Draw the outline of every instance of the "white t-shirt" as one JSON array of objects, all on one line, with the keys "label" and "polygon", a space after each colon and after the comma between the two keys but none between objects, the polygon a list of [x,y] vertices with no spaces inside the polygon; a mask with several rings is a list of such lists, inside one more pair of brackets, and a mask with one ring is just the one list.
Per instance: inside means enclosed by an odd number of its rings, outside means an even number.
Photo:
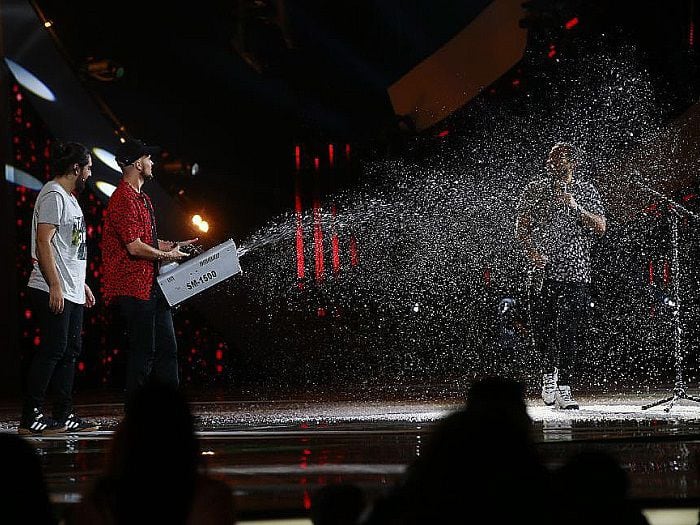
[{"label": "white t-shirt", "polygon": [[85,304],[85,285],[87,251],[86,240],[86,227],[83,213],[76,198],[65,191],[57,181],[50,181],[43,186],[36,200],[32,222],[31,255],[34,262],[28,285],[29,287],[49,292],[49,287],[40,269],[36,254],[37,227],[40,222],[57,226],[57,230],[51,240],[51,245],[62,290],[65,299],[77,304]]}]

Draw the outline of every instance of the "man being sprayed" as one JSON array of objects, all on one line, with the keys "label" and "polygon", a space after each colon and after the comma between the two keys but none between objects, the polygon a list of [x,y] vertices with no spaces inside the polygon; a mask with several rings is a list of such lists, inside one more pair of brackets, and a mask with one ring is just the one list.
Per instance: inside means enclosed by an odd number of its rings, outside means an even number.
[{"label": "man being sprayed", "polygon": [[574,175],[580,162],[580,151],[569,143],[557,143],[552,148],[546,162],[547,177],[531,182],[525,189],[518,204],[518,216],[516,224],[516,235],[531,266],[529,292],[531,330],[536,350],[543,363],[542,397],[545,404],[562,409],[579,409],[571,393],[579,339],[578,322],[583,317],[591,276],[590,252],[596,235],[602,236],[607,228],[604,210],[599,194],[591,183],[575,179]]}]

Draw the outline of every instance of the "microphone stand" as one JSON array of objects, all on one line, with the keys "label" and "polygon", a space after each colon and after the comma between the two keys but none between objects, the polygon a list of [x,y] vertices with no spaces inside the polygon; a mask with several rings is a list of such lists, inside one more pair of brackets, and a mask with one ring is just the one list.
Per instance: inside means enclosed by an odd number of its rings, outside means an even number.
[{"label": "microphone stand", "polygon": [[683,369],[682,332],[680,324],[680,292],[679,288],[680,274],[678,219],[685,216],[698,220],[698,216],[686,208],[653,189],[637,181],[632,181],[639,187],[654,195],[667,205],[670,212],[669,217],[671,228],[672,252],[672,269],[673,281],[672,292],[673,296],[674,342],[675,380],[671,395],[664,398],[642,406],[642,410],[668,403],[664,410],[667,414],[678,400],[684,399],[695,402],[700,404],[700,398],[687,395],[687,387],[683,377]]}]

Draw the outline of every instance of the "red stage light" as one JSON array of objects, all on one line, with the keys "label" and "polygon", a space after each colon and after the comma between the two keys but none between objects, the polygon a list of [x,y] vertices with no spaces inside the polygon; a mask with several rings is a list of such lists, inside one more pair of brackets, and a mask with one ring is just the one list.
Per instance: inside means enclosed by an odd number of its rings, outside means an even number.
[{"label": "red stage light", "polygon": [[329,163],[330,167],[334,167],[334,145],[332,144],[328,144],[328,153]]},{"label": "red stage light", "polygon": [[302,209],[303,211],[300,184],[298,179],[295,190],[295,203],[296,225],[296,252],[297,276],[299,279],[303,279],[305,275],[304,245],[303,234]]},{"label": "red stage light", "polygon": [[223,358],[223,354],[222,350],[217,350],[215,355],[217,360],[222,360]]},{"label": "red stage light", "polygon": [[324,258],[323,237],[323,233],[321,225],[321,211],[320,200],[314,197],[313,206],[314,230],[314,243],[315,265],[315,276],[317,281],[321,281],[323,279],[325,271]]},{"label": "red stage light", "polygon": [[568,30],[572,29],[574,27],[579,24],[579,19],[578,17],[574,17],[566,22],[565,24],[565,28]]},{"label": "red stage light", "polygon": [[439,132],[437,136],[441,138],[449,135],[449,130],[444,130],[440,132]]},{"label": "red stage light", "polygon": [[358,248],[356,239],[354,235],[350,235],[350,243],[349,247],[351,263],[351,266],[357,266],[359,262]]},{"label": "red stage light", "polygon": [[301,149],[299,145],[295,146],[295,167],[296,171],[299,171],[301,166]]},{"label": "red stage light", "polygon": [[85,363],[81,361],[81,362],[78,363],[78,369],[81,373],[82,372],[85,370]]},{"label": "red stage light", "polygon": [[689,32],[688,39],[689,47],[692,48],[694,47],[694,22],[695,21],[691,20],[689,26]]}]

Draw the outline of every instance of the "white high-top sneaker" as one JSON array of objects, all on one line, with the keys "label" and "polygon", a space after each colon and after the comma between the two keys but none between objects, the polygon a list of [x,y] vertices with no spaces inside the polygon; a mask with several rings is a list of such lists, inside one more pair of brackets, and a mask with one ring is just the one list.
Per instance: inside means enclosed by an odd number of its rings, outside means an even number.
[{"label": "white high-top sneaker", "polygon": [[570,410],[579,410],[579,405],[573,398],[571,394],[571,390],[570,386],[565,385],[561,385],[556,388],[555,397],[555,408],[559,409]]},{"label": "white high-top sneaker", "polygon": [[557,386],[558,376],[558,370],[559,369],[555,368],[553,373],[547,373],[543,374],[543,381],[541,394],[543,401],[545,405],[550,406],[555,404],[555,394]]}]

